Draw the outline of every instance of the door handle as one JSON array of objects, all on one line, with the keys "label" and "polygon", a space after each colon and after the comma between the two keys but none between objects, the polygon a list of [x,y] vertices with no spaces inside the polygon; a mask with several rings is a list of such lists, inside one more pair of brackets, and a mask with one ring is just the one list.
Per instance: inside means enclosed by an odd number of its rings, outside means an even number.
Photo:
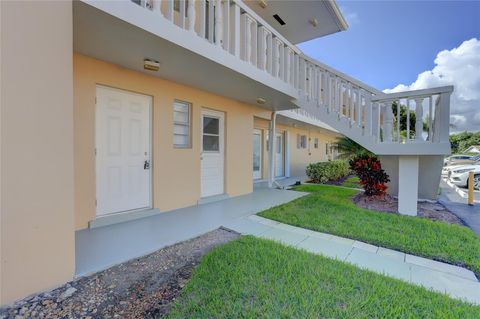
[{"label": "door handle", "polygon": [[144,166],[144,170],[146,170],[150,169],[150,161],[146,160],[145,159]]}]

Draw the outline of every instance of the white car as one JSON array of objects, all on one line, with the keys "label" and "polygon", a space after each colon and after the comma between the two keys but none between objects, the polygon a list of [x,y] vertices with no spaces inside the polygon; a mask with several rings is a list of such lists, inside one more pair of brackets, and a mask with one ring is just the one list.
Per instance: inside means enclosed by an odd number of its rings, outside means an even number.
[{"label": "white car", "polygon": [[474,173],[474,189],[479,190],[480,188],[480,165],[466,165],[464,166],[458,166],[454,168],[449,171],[448,176],[451,182],[456,185],[462,187],[468,187],[468,182],[469,174],[472,170]]},{"label": "white car", "polygon": [[469,166],[473,166],[480,165],[480,155],[476,155],[478,156],[471,157],[471,159],[469,160],[465,160],[457,162],[453,162],[453,163],[443,167],[442,170],[442,175],[449,175],[450,171],[459,169],[460,167]]},{"label": "white car", "polygon": [[468,155],[459,154],[455,155],[452,155],[444,159],[444,166],[447,166],[452,164],[455,162],[459,161],[468,160],[472,158],[472,156]]}]

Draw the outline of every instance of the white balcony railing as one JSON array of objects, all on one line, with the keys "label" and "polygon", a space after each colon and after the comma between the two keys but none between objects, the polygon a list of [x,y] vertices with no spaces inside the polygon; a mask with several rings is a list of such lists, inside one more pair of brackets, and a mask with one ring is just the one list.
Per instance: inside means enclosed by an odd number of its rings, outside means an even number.
[{"label": "white balcony railing", "polygon": [[[192,35],[202,38],[219,48],[274,77],[283,81],[298,93],[297,102],[298,106],[311,117],[328,124],[349,137],[348,131],[353,129],[352,134],[359,134],[377,143],[399,144],[418,143],[448,143],[449,127],[449,104],[452,87],[448,87],[392,94],[385,94],[347,75],[337,71],[305,55],[245,4],[240,0],[131,0],[143,7],[159,14],[159,18],[167,20],[181,28],[190,31]],[[400,116],[394,116],[405,111],[408,119],[414,113],[416,120],[414,124],[408,121],[405,128],[400,121]]]}]

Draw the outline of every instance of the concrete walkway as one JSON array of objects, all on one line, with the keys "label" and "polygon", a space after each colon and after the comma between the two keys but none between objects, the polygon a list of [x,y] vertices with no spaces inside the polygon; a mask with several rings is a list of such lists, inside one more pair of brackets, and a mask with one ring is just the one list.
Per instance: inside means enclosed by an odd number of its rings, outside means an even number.
[{"label": "concrete walkway", "polygon": [[199,236],[222,226],[233,220],[254,214],[267,209],[293,200],[308,194],[300,192],[271,189],[260,189],[248,194],[226,199],[220,201],[203,204],[170,211],[139,219],[112,225],[91,229],[78,230],[75,235],[76,255],[76,269],[75,273],[77,277],[93,273],[134,258],[146,255],[169,245]]},{"label": "concrete walkway", "polygon": [[441,189],[441,193],[439,197],[439,202],[442,204],[454,214],[458,217],[480,237],[480,204],[476,203],[473,207],[466,204],[467,200],[461,197],[457,194],[455,190],[450,187],[442,180],[440,184]]},{"label": "concrete walkway", "polygon": [[247,234],[276,241],[311,252],[350,263],[362,268],[389,276],[439,292],[447,294],[452,297],[480,305],[480,283],[473,272],[467,269],[431,260],[345,238],[292,226],[267,219],[254,215],[234,220],[224,225],[224,226],[243,234]]}]

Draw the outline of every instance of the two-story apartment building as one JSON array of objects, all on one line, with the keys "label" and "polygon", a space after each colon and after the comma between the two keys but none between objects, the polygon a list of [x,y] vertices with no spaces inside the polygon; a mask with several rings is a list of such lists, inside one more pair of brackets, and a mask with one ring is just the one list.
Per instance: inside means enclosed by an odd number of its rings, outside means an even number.
[{"label": "two-story apartment building", "polygon": [[[387,95],[307,56],[294,44],[348,29],[335,1],[147,0],[135,1],[98,1],[80,0],[52,2],[1,2],[1,284],[1,304],[8,303],[32,293],[58,285],[75,277],[75,232],[131,218],[141,217],[253,192],[255,183],[264,180],[273,188],[275,179],[303,175],[308,163],[333,159],[332,145],[338,136],[346,135],[381,156],[392,178],[391,190],[399,195],[401,213],[415,214],[417,197],[432,197],[431,186],[439,183],[434,173],[441,168],[441,157],[449,152],[448,135],[449,98],[451,87]],[[428,123],[428,131],[408,139],[402,138],[389,104],[400,101]],[[430,174],[432,178],[422,179],[419,174]]]}]

